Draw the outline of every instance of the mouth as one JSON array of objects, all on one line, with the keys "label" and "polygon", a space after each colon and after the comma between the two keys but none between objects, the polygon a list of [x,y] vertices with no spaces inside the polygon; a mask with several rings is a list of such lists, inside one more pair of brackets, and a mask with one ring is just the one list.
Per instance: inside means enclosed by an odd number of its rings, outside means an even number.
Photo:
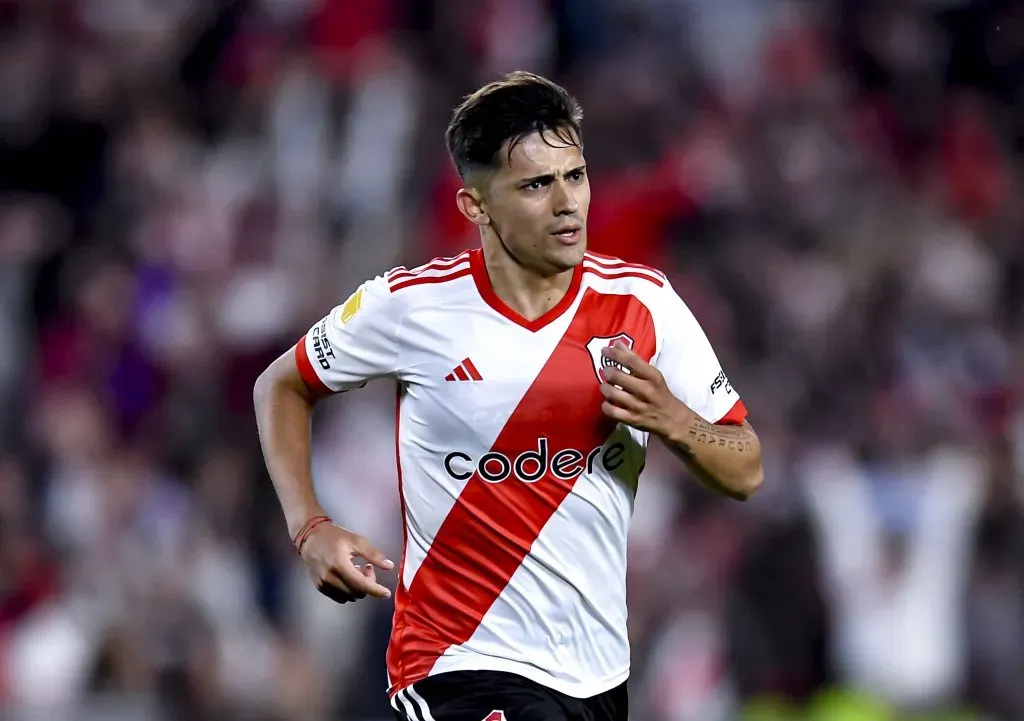
[{"label": "mouth", "polygon": [[552,232],[551,235],[558,239],[562,244],[571,245],[577,243],[580,239],[582,227],[578,225],[569,225]]}]

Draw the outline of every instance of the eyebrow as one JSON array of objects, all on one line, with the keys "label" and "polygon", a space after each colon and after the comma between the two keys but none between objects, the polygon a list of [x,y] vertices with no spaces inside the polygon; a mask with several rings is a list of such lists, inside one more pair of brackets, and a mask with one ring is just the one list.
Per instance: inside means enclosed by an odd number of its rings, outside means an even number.
[{"label": "eyebrow", "polygon": [[[548,181],[552,180],[556,177],[556,173],[547,173],[539,175],[521,179],[517,182],[524,185],[540,181]],[[586,164],[584,163],[565,171],[564,175],[570,175],[574,173],[582,171],[586,169]]]}]

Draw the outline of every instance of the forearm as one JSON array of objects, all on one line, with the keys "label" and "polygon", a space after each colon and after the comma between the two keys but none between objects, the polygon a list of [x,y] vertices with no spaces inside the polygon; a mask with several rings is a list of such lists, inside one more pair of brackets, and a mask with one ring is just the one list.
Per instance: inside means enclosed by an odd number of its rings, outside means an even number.
[{"label": "forearm", "polygon": [[763,482],[763,473],[759,440],[747,421],[740,425],[715,425],[704,420],[685,406],[681,411],[678,423],[673,424],[673,429],[664,439],[668,447],[681,458],[697,479],[714,491],[738,500],[747,500]]},{"label": "forearm", "polygon": [[254,405],[259,437],[266,466],[285,517],[290,535],[296,535],[308,519],[323,512],[316,497],[310,467],[311,421],[314,402],[308,393],[286,383],[276,382],[269,369],[254,387]]}]

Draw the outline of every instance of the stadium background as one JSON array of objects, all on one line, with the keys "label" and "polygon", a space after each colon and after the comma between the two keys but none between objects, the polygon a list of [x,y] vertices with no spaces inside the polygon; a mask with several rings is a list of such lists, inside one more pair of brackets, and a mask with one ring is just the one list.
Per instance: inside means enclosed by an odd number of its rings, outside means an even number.
[{"label": "stadium background", "polygon": [[[634,721],[1024,719],[1024,407],[1024,206],[1020,205],[1024,127],[1024,13],[1019,2],[963,0],[0,0],[0,675],[0,715],[10,719],[251,721],[386,719],[384,656],[391,606],[374,601],[339,608],[316,595],[295,557],[258,453],[250,394],[259,371],[364,278],[476,243],[451,202],[456,184],[441,137],[449,110],[462,94],[508,69],[533,69],[565,82],[585,104],[587,153],[593,179],[592,248],[664,268],[702,322],[749,408],[765,449],[767,485],[748,505],[719,502],[654,451],[639,494],[630,558]],[[316,423],[315,473],[326,507],[393,555],[400,551],[390,387],[377,383],[322,407]]]}]

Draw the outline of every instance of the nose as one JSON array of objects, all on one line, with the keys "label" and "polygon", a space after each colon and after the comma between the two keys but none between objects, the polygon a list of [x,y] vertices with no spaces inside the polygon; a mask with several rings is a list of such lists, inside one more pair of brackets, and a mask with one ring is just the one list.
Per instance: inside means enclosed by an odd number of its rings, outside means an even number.
[{"label": "nose", "polygon": [[563,178],[553,183],[552,204],[552,209],[555,216],[568,215],[572,215],[578,212],[579,206],[572,188]]}]

